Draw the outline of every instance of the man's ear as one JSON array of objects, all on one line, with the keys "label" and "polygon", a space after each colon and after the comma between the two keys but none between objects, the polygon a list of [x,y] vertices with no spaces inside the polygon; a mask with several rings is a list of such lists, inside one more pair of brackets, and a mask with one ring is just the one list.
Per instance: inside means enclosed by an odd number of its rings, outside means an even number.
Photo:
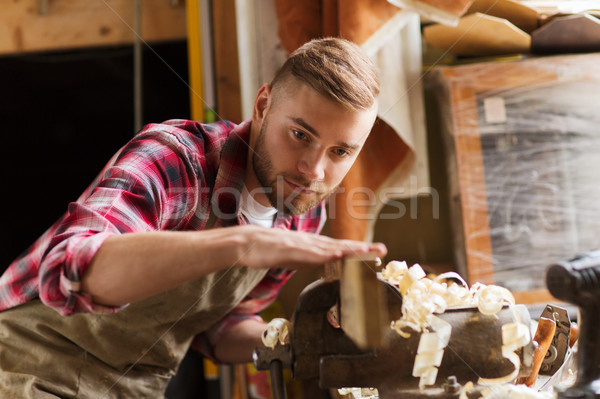
[{"label": "man's ear", "polygon": [[253,114],[252,118],[255,123],[261,124],[270,105],[271,99],[271,89],[269,84],[265,84],[258,90],[253,110]]}]

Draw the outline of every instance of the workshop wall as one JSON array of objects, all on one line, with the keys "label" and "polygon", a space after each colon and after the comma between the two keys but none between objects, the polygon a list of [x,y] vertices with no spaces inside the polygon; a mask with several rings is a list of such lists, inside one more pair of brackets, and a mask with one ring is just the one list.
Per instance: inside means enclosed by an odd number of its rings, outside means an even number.
[{"label": "workshop wall", "polygon": [[[4,270],[12,260],[22,252],[64,212],[69,202],[76,200],[117,149],[134,135],[133,106],[133,50],[131,46],[112,46],[108,47],[22,54],[0,57],[0,126],[2,137],[0,148],[0,179],[2,186],[0,213],[0,270]],[[143,123],[158,122],[168,119],[189,117],[189,98],[187,84],[187,43],[183,40],[151,44],[143,49]]]},{"label": "workshop wall", "polygon": [[[113,0],[106,2],[92,2],[73,0],[0,0],[0,127],[3,141],[0,147],[0,176],[3,185],[0,210],[0,271],[4,269],[65,211],[68,203],[78,197],[116,150],[134,135],[133,74],[133,51],[136,4],[130,0]],[[189,117],[185,2],[169,0],[144,0],[140,5],[140,36],[143,42],[143,123],[173,118]]]}]

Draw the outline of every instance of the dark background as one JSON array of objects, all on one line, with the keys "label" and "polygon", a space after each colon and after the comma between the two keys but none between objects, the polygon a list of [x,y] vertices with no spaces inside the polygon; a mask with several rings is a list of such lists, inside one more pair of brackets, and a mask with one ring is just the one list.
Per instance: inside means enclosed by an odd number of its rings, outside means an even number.
[{"label": "dark background", "polygon": [[[0,58],[0,186],[0,273],[65,212],[69,202],[75,201],[114,153],[134,135],[133,74],[133,46],[127,46],[13,56]],[[174,118],[190,118],[187,63],[187,43],[183,41],[151,44],[143,49],[143,123],[158,122]]]}]

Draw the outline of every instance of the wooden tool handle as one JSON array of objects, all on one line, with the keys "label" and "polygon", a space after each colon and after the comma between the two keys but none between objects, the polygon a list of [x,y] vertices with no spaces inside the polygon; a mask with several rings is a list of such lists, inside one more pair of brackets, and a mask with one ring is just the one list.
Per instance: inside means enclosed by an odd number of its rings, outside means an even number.
[{"label": "wooden tool handle", "polygon": [[556,329],[556,321],[547,318],[541,317],[538,323],[534,338],[538,345],[534,352],[533,365],[531,373],[528,377],[523,377],[516,382],[519,384],[524,384],[528,386],[532,386],[536,380],[543,361],[548,350],[553,340]]},{"label": "wooden tool handle", "polygon": [[571,325],[570,333],[569,338],[569,347],[573,347],[579,336],[580,329],[578,324],[573,322]]}]

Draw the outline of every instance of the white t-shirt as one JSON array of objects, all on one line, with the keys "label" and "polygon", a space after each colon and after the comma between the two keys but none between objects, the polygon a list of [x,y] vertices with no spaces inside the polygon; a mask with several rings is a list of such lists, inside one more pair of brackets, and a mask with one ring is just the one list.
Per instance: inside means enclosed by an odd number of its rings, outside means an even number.
[{"label": "white t-shirt", "polygon": [[240,211],[246,218],[250,224],[269,228],[273,227],[274,217],[277,212],[276,208],[264,206],[255,200],[250,194],[245,185],[244,184],[240,199]]}]

